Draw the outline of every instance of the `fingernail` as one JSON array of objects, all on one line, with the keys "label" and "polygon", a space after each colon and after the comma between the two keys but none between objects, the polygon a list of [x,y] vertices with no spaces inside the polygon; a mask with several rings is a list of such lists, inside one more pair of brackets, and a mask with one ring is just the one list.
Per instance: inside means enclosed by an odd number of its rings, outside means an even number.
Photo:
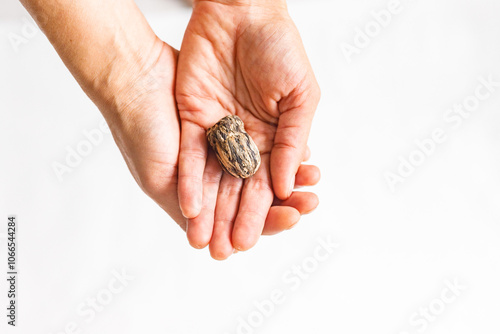
[{"label": "fingernail", "polygon": [[239,252],[238,250],[234,249],[233,250],[233,254],[235,254]]}]

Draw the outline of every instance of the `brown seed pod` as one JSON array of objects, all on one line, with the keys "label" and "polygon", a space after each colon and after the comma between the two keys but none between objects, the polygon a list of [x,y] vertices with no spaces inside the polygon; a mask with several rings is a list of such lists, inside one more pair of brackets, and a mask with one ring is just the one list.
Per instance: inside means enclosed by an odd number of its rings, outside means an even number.
[{"label": "brown seed pod", "polygon": [[249,178],[255,174],[259,168],[261,161],[260,153],[255,143],[245,130],[242,120],[237,116],[230,115],[223,118],[213,126],[207,130],[207,137],[211,147],[215,152],[218,159],[223,169],[232,176],[243,179]]}]

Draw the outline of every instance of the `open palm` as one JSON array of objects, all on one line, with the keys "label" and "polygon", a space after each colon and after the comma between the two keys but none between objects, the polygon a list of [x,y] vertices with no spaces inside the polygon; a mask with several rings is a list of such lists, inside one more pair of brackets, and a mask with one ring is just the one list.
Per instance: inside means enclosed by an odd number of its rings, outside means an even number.
[{"label": "open palm", "polygon": [[[182,44],[177,73],[176,95],[182,129],[179,162],[179,199],[182,212],[188,218],[188,237],[195,246],[204,247],[209,241],[211,246],[231,245],[239,250],[247,250],[256,243],[264,227],[266,217],[276,197],[284,201],[317,201],[315,195],[310,193],[292,193],[299,168],[308,168],[312,166],[301,166],[307,155],[307,140],[313,116],[319,100],[319,89],[297,31],[286,11],[255,7],[231,6],[202,0],[196,4]],[[246,129],[257,145],[262,157],[261,167],[253,177],[244,181],[223,173],[213,153],[208,150],[205,131],[223,117],[230,114],[237,115],[243,120]]]}]

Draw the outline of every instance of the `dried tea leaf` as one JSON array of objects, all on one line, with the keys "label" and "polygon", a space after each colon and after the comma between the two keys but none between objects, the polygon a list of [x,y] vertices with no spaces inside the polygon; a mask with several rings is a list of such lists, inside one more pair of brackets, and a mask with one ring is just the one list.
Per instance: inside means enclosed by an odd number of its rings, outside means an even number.
[{"label": "dried tea leaf", "polygon": [[207,130],[207,138],[219,161],[224,170],[231,175],[238,178],[245,179],[254,175],[259,168],[261,161],[260,153],[255,143],[245,130],[242,120],[237,116],[231,115],[223,118],[213,126]]}]

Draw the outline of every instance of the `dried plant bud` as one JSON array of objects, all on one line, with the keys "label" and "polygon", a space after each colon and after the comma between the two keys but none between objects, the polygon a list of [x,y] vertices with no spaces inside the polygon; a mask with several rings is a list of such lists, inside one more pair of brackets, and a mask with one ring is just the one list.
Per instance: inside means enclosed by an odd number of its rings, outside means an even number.
[{"label": "dried plant bud", "polygon": [[223,118],[213,126],[207,130],[207,138],[219,161],[224,170],[231,175],[238,178],[245,179],[254,175],[259,168],[261,161],[260,153],[255,143],[245,130],[242,120],[237,116],[230,115]]}]

